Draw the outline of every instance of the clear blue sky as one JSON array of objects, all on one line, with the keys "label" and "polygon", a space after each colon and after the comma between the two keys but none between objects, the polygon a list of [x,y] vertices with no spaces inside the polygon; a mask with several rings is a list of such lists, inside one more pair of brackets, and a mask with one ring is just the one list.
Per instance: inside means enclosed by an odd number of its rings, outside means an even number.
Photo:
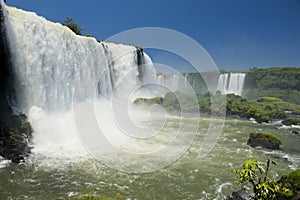
[{"label": "clear blue sky", "polygon": [[52,21],[61,22],[67,17],[71,17],[77,23],[85,29],[83,34],[91,34],[101,40],[103,40],[115,34],[129,29],[143,27],[162,27],[172,29],[184,33],[200,43],[204,47],[214,60],[220,69],[233,70],[242,70],[251,67],[262,67],[283,66],[300,67],[300,0],[185,0],[87,0],[83,1],[73,0],[7,0],[7,4],[13,6],[34,12]]}]

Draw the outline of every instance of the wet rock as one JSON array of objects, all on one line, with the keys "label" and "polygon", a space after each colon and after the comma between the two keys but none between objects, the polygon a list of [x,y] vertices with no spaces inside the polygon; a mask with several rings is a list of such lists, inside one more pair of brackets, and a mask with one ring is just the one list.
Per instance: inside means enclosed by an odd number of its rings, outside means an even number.
[{"label": "wet rock", "polygon": [[26,116],[22,114],[18,115],[14,115],[8,116],[6,118],[2,117],[0,120],[0,154],[6,159],[12,160],[14,162],[18,162],[24,159],[30,152],[30,147],[29,142],[32,135],[32,129],[30,124],[27,120]]},{"label": "wet rock", "polygon": [[277,150],[281,148],[280,147],[281,141],[276,137],[268,133],[250,133],[250,136],[248,140],[247,145],[248,145],[255,148],[256,147],[260,147],[273,150]]},{"label": "wet rock", "polygon": [[17,102],[16,96],[17,96],[15,88],[15,76],[12,67],[11,58],[11,54],[8,41],[5,20],[5,9],[0,3],[0,155],[6,159],[12,160],[14,162],[18,162],[30,153],[29,141],[31,137],[32,130],[30,125],[27,121],[26,115],[20,113],[16,107],[15,102]]},{"label": "wet rock", "polygon": [[292,132],[291,130],[291,133],[296,135],[300,135],[299,131],[297,131],[293,130]]}]

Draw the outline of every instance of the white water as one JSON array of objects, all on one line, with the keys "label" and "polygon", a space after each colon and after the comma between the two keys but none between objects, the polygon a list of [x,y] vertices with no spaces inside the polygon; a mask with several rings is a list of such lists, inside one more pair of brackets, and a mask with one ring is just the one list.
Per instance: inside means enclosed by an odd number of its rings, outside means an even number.
[{"label": "white water", "polygon": [[217,90],[221,91],[222,94],[232,94],[241,95],[243,91],[244,84],[245,78],[245,73],[231,73],[229,74],[221,74],[218,81],[218,85]]},{"label": "white water", "polygon": [[[93,126],[93,124],[81,124],[76,119],[73,108],[84,105],[90,106],[94,102],[103,106],[96,106],[93,112],[103,119],[113,118],[113,113],[104,112],[104,108],[109,111],[111,97],[130,103],[130,97],[142,94],[136,91],[142,83],[156,82],[156,72],[149,57],[145,53],[142,57],[143,66],[138,66],[136,47],[125,45],[101,42],[100,44],[93,38],[75,35],[71,30],[58,23],[53,23],[33,13],[20,10],[15,8],[7,7],[8,13],[6,19],[10,48],[12,52],[13,62],[16,79],[17,106],[28,115],[34,130],[33,143],[33,152],[48,157],[66,157],[73,159],[86,156],[87,152],[81,144],[79,126]],[[116,124],[105,124],[106,128],[116,126]],[[143,74],[139,74],[139,67],[143,67]],[[107,120],[111,123],[115,120]],[[127,143],[123,139],[122,144]]]},{"label": "white water", "polygon": [[184,93],[187,93],[191,88],[189,87],[191,87],[189,83],[186,78],[187,78],[187,75],[183,76],[182,74],[178,73],[172,73],[170,74],[159,74],[157,77],[157,81],[165,90],[161,93],[180,91]]}]

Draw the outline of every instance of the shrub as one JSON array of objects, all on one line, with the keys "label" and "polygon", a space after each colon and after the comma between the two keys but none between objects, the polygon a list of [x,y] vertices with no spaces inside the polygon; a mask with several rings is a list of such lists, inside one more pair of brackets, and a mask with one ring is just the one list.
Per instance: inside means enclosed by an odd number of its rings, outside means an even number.
[{"label": "shrub", "polygon": [[274,199],[277,197],[282,196],[286,197],[292,195],[292,191],[284,186],[282,183],[279,183],[272,179],[268,178],[268,173],[270,165],[271,164],[276,164],[275,162],[271,160],[271,156],[270,158],[269,156],[263,168],[262,163],[254,159],[247,160],[243,165],[242,169],[234,169],[234,172],[237,178],[237,183],[242,185],[243,189],[248,188],[243,186],[251,185],[255,200],[267,200]]},{"label": "shrub", "polygon": [[75,34],[80,35],[81,35],[81,30],[82,32],[83,28],[81,28],[78,24],[74,23],[72,18],[68,17],[64,20],[64,23],[62,23],[63,25],[71,29]]}]

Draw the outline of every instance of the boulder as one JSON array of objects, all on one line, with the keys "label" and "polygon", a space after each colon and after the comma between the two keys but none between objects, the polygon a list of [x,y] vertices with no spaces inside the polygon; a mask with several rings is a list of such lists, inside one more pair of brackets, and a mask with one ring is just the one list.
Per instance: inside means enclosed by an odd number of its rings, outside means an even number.
[{"label": "boulder", "polygon": [[290,132],[293,134],[296,135],[300,135],[299,131],[294,130]]},{"label": "boulder", "polygon": [[257,147],[262,147],[267,149],[276,150],[280,149],[281,141],[276,137],[268,133],[250,133],[250,136],[248,140],[247,145],[248,145],[254,148]]}]

